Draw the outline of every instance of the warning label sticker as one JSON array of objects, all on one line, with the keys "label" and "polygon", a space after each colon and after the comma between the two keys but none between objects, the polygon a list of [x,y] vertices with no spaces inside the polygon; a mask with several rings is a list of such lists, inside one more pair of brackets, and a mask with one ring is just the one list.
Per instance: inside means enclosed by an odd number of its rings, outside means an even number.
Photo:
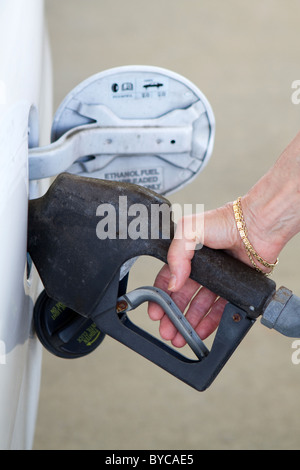
[{"label": "warning label sticker", "polygon": [[113,181],[126,182],[139,185],[150,189],[159,192],[163,190],[163,168],[159,167],[154,168],[134,169],[129,169],[110,172],[104,174],[104,179]]}]

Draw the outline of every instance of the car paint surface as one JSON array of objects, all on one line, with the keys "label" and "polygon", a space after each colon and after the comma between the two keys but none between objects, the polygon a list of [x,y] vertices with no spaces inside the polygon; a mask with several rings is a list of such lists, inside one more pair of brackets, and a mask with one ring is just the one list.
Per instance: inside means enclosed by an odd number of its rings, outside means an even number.
[{"label": "car paint surface", "polygon": [[47,181],[29,183],[28,174],[28,147],[47,143],[52,111],[51,61],[44,15],[44,0],[3,0],[0,5],[0,193],[0,248],[1,252],[0,275],[0,449],[32,449],[40,385],[42,351],[33,329],[32,322],[33,305],[41,289],[41,285],[36,270],[27,259],[27,216],[28,198],[41,196],[48,186]]}]

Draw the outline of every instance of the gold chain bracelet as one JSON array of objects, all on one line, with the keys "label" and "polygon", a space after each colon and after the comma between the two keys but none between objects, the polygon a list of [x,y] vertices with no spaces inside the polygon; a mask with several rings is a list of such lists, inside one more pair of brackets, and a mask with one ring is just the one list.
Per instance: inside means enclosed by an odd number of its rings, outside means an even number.
[{"label": "gold chain bracelet", "polygon": [[[236,224],[241,238],[251,263],[256,270],[265,274],[270,275],[275,267],[278,263],[278,259],[273,263],[269,263],[260,256],[255,250],[248,239],[247,234],[248,236],[247,228],[244,220],[243,213],[241,205],[241,196],[235,201],[233,203],[233,208]],[[265,267],[272,270],[268,273],[264,273],[264,271],[257,266],[255,260],[257,261]]]}]

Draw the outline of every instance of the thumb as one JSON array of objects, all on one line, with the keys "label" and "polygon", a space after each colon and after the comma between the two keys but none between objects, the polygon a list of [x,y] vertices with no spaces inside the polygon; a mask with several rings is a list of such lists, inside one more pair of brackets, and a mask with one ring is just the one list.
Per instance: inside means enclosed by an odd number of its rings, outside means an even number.
[{"label": "thumb", "polygon": [[199,224],[196,223],[198,215],[194,215],[192,216],[184,217],[178,222],[174,238],[170,246],[167,259],[170,271],[170,279],[168,289],[174,292],[180,290],[190,276],[191,268],[191,261],[194,255],[194,252],[197,245],[199,246],[200,239],[203,238],[203,227],[199,228]]}]

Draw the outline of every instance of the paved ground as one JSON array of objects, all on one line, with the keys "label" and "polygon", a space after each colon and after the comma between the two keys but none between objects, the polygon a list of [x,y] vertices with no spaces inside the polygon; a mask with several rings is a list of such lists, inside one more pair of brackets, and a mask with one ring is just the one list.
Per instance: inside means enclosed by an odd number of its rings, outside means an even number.
[{"label": "paved ground", "polygon": [[[299,28],[300,6],[299,1],[269,0],[247,2],[243,0],[151,0],[108,1],[84,0],[47,0],[47,12],[53,54],[55,101],[55,109],[65,95],[78,83],[90,75],[114,66],[129,64],[151,64],[171,69],[189,78],[207,95],[214,109],[217,124],[215,150],[211,162],[199,178],[188,187],[172,196],[172,201],[182,203],[204,203],[206,209],[213,208],[244,193],[270,166],[299,129],[300,106],[291,103],[292,82],[299,78]],[[300,366],[291,364],[292,340],[270,331],[258,322],[211,388],[203,393],[196,392],[109,338],[93,355],[73,362],[66,361],[44,354],[41,396],[34,449],[298,449],[300,442],[300,416],[299,412]],[[274,279],[278,285],[286,285],[300,295],[299,278],[300,241],[298,236],[283,252]],[[152,283],[159,266],[155,261],[145,261],[135,267],[131,277],[131,287]],[[143,323],[149,328],[144,309],[139,312]]]}]

